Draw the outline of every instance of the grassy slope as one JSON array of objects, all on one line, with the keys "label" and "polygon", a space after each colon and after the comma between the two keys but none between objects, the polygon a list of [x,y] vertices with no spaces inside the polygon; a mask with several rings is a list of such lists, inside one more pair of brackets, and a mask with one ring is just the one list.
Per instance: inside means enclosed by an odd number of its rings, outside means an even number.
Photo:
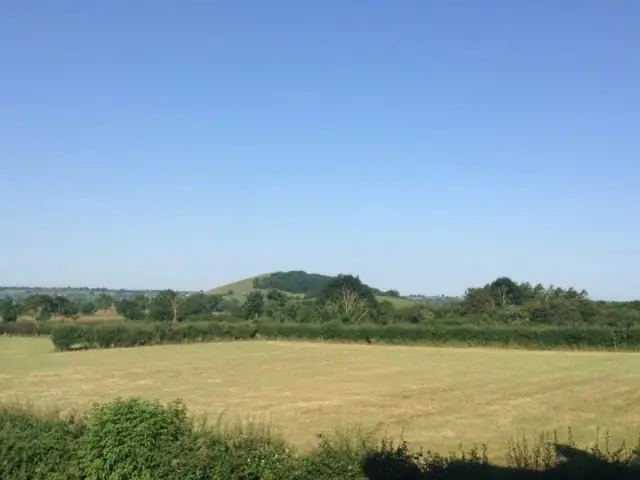
[{"label": "grassy slope", "polygon": [[243,279],[239,281],[223,285],[210,290],[207,293],[218,295],[226,295],[229,290],[233,290],[235,296],[243,296],[249,293],[254,290],[253,285],[254,279],[268,276],[271,274],[263,274],[265,275],[260,275]]},{"label": "grassy slope", "polygon": [[312,444],[315,434],[343,425],[356,424],[398,437],[401,433],[409,442],[443,452],[457,449],[460,442],[466,447],[487,441],[491,455],[500,461],[508,438],[558,428],[561,439],[566,439],[566,427],[572,426],[574,439],[580,444],[593,440],[596,427],[608,427],[614,445],[623,438],[634,442],[634,430],[640,422],[640,353],[544,352],[509,350],[352,345],[293,342],[232,342],[54,353],[49,339],[2,337],[0,341],[0,400],[27,399],[38,406],[86,407],[95,401],[106,401],[117,397],[140,396],[167,401],[180,397],[194,410],[208,412],[213,422],[224,411],[231,416],[267,418],[283,428],[292,441],[302,447]]}]

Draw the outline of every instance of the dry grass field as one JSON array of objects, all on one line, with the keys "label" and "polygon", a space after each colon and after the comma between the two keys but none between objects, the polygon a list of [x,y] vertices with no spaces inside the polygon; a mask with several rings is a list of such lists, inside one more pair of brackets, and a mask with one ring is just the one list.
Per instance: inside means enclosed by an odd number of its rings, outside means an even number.
[{"label": "dry grass field", "polygon": [[276,342],[246,342],[179,345],[56,353],[48,339],[0,337],[0,398],[4,401],[17,399],[48,407],[85,407],[95,401],[104,401],[119,396],[139,396],[169,400],[181,397],[191,409],[208,412],[214,419],[224,412],[231,416],[252,416],[273,421],[293,441],[302,447],[310,445],[318,433],[356,424],[420,444],[433,450],[448,451],[486,441],[492,457],[497,458],[504,452],[507,438],[556,428],[566,438],[566,427],[571,426],[575,440],[582,446],[594,439],[597,427],[608,428],[614,443],[623,438],[635,442],[640,422],[640,354],[624,353],[539,352],[510,350],[409,347]]}]

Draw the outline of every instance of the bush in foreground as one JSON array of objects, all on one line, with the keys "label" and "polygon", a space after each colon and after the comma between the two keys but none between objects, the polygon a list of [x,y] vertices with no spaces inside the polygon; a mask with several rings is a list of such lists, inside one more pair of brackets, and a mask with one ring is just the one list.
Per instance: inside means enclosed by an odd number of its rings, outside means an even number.
[{"label": "bush in foreground", "polygon": [[517,441],[511,445],[506,468],[490,464],[485,449],[444,456],[420,450],[412,451],[404,442],[396,443],[385,438],[379,441],[355,431],[321,437],[313,450],[304,454],[297,453],[287,442],[268,429],[236,425],[232,428],[195,422],[181,402],[174,402],[167,405],[133,398],[99,405],[84,415],[73,417],[39,414],[33,410],[12,406],[0,407],[0,478],[11,480],[117,480],[260,480],[407,480],[467,478],[640,478],[640,454],[624,447],[613,452],[597,447],[582,452],[571,445],[560,446],[550,437],[542,437],[532,445]]}]

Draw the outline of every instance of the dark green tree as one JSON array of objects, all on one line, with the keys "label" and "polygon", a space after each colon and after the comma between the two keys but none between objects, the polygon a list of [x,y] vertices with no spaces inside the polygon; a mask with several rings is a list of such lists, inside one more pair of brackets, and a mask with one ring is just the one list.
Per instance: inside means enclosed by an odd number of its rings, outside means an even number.
[{"label": "dark green tree", "polygon": [[480,288],[477,287],[473,288],[468,288],[465,293],[463,300],[460,306],[462,313],[469,315],[488,313],[495,308],[496,302],[488,288]]},{"label": "dark green tree", "polygon": [[155,320],[162,321],[169,321],[173,323],[177,323],[179,319],[179,310],[184,298],[182,294],[176,291],[168,289],[160,292],[154,297],[151,299],[149,309],[149,316]]},{"label": "dark green tree", "polygon": [[178,320],[180,321],[197,316],[211,316],[215,313],[220,312],[222,301],[222,296],[206,294],[203,292],[199,292],[185,297],[180,306],[178,314]]},{"label": "dark green tree", "polygon": [[36,293],[28,296],[24,299],[22,303],[24,310],[24,312],[32,316],[35,321],[40,322],[49,320],[56,312],[59,306],[52,296],[45,294]]},{"label": "dark green tree", "polygon": [[129,320],[143,320],[147,317],[147,313],[144,304],[137,299],[126,298],[119,300],[116,304],[116,311],[126,319]]},{"label": "dark green tree", "polygon": [[89,316],[93,315],[98,311],[98,307],[97,306],[93,301],[89,300],[88,301],[82,302],[80,305],[80,312],[84,315]]},{"label": "dark green tree", "polygon": [[509,304],[521,305],[524,301],[524,295],[521,287],[508,277],[499,277],[490,284],[488,288],[497,305],[502,306]]},{"label": "dark green tree", "polygon": [[265,302],[264,295],[259,290],[255,290],[250,292],[247,296],[246,300],[242,307],[243,316],[247,319],[251,319],[259,317],[263,314],[264,310]]},{"label": "dark green tree", "polygon": [[101,292],[95,297],[94,302],[98,310],[105,311],[111,308],[115,305],[115,299],[113,296],[103,292]]},{"label": "dark green tree", "polygon": [[371,306],[376,306],[376,300],[374,291],[367,285],[362,282],[358,276],[347,274],[341,274],[330,279],[326,284],[320,293],[319,300],[321,303],[336,302],[341,300],[345,292],[352,292],[359,299]]},{"label": "dark green tree", "polygon": [[17,302],[11,298],[0,299],[0,316],[5,323],[17,321],[21,312],[21,305]]}]

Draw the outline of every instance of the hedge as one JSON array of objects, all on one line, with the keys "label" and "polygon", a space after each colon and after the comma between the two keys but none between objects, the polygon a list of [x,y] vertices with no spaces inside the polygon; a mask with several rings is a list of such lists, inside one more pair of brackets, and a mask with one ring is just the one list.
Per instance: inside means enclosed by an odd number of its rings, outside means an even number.
[{"label": "hedge", "polygon": [[388,439],[375,440],[368,436],[344,435],[319,436],[317,445],[308,452],[300,453],[284,439],[267,428],[250,428],[239,423],[233,428],[196,422],[179,400],[166,405],[157,402],[133,398],[96,405],[88,412],[72,417],[52,415],[43,416],[32,410],[11,406],[0,406],[0,478],[10,480],[314,480],[409,480],[467,478],[639,478],[640,454],[626,447],[614,452],[596,445],[587,451],[578,450],[572,445],[555,448],[551,436],[541,438],[528,449],[512,443],[506,458],[507,468],[491,464],[485,451],[472,450],[465,453],[445,456],[422,451],[412,451],[405,442],[397,444]]},{"label": "hedge", "polygon": [[464,325],[344,325],[338,321],[321,324],[254,322],[224,323],[207,321],[172,324],[156,322],[151,323],[121,322],[101,325],[59,324],[51,327],[51,339],[57,349],[129,347],[148,345],[229,340],[245,340],[254,338],[271,339],[290,339],[399,344],[452,345],[469,346],[488,346],[545,349],[640,350],[640,326],[612,331],[609,327],[595,326],[551,327]]}]

